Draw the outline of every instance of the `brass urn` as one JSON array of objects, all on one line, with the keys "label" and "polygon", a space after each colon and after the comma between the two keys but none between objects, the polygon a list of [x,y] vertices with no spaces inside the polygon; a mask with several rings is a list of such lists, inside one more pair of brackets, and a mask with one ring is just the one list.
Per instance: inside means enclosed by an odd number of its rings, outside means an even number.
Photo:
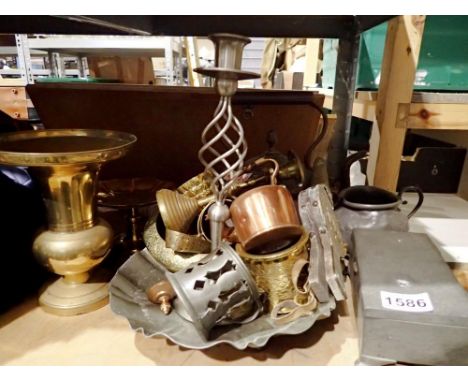
[{"label": "brass urn", "polygon": [[72,315],[84,313],[99,308],[108,302],[108,291],[106,282],[90,279],[89,271],[103,261],[111,248],[113,236],[112,229],[106,221],[96,216],[96,195],[99,171],[103,163],[122,157],[136,141],[136,137],[130,134],[120,132],[103,130],[71,130],[45,130],[8,133],[0,135],[0,164],[27,167],[30,173],[40,186],[47,213],[48,227],[37,236],[33,244],[33,252],[39,262],[54,273],[63,276],[45,288],[39,298],[39,303],[46,311],[59,315]]}]

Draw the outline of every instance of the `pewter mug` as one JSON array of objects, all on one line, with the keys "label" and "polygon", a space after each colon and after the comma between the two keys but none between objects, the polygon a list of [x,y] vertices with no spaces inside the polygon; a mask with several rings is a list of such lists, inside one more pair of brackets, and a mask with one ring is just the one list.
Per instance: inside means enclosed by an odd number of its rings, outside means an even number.
[{"label": "pewter mug", "polygon": [[[352,231],[357,228],[372,229],[380,229],[398,231],[409,231],[408,219],[415,214],[422,204],[424,197],[422,191],[419,187],[413,186],[404,187],[397,195],[393,193],[383,189],[371,186],[352,186],[342,191],[339,195],[339,199],[335,206],[335,213],[338,220],[343,237],[349,248],[351,248],[351,239]],[[399,206],[408,202],[402,200],[402,194],[409,191],[415,191],[418,195],[418,202],[411,212],[406,216],[400,211]]]}]

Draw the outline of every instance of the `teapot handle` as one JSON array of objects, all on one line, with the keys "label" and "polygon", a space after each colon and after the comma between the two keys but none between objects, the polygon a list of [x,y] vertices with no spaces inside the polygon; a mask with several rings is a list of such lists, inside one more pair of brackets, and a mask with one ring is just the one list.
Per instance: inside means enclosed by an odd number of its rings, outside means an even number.
[{"label": "teapot handle", "polygon": [[[417,186],[408,186],[404,187],[399,191],[398,196],[401,200],[402,198],[403,193],[410,191],[415,191],[418,195],[418,201],[416,205],[413,209],[408,215],[408,219],[412,217],[419,209],[423,203],[424,199],[424,195],[422,189]],[[405,200],[403,203],[407,203]]]}]

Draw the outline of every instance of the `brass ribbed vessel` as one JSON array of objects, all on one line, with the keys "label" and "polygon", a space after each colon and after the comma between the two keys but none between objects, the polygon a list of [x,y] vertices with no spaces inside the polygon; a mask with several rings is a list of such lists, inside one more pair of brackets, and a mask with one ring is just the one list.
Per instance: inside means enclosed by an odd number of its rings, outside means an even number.
[{"label": "brass ribbed vessel", "polygon": [[184,233],[187,232],[191,224],[202,208],[213,199],[212,195],[206,199],[199,199],[191,198],[172,190],[162,189],[156,192],[156,199],[161,216],[167,229]]},{"label": "brass ribbed vessel", "polygon": [[301,258],[308,259],[308,249],[309,235],[303,228],[303,232],[299,240],[291,246],[281,251],[275,253],[258,255],[247,253],[243,247],[239,244],[236,245],[236,250],[249,269],[259,289],[266,293],[268,297],[268,311],[270,311],[279,303],[286,300],[293,300],[295,296],[295,290],[292,278],[292,269],[297,260]]}]

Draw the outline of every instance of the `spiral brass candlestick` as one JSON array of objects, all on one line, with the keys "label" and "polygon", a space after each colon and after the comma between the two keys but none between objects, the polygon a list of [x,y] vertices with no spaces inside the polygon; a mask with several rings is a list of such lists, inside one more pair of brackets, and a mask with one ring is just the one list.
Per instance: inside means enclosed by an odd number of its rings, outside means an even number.
[{"label": "spiral brass candlestick", "polygon": [[209,209],[208,216],[210,223],[212,246],[212,251],[216,250],[221,242],[222,226],[229,217],[229,210],[225,203],[226,194],[242,171],[247,150],[247,146],[242,125],[232,112],[231,97],[236,93],[238,80],[260,77],[255,73],[240,71],[243,49],[251,40],[245,37],[231,34],[217,34],[209,37],[214,42],[216,51],[215,68],[196,68],[196,72],[215,78],[215,86],[218,93],[221,97],[211,122],[207,125],[202,134],[202,146],[198,154],[200,162],[204,165],[206,173],[212,176],[211,185],[212,191],[215,196],[215,202]]}]

